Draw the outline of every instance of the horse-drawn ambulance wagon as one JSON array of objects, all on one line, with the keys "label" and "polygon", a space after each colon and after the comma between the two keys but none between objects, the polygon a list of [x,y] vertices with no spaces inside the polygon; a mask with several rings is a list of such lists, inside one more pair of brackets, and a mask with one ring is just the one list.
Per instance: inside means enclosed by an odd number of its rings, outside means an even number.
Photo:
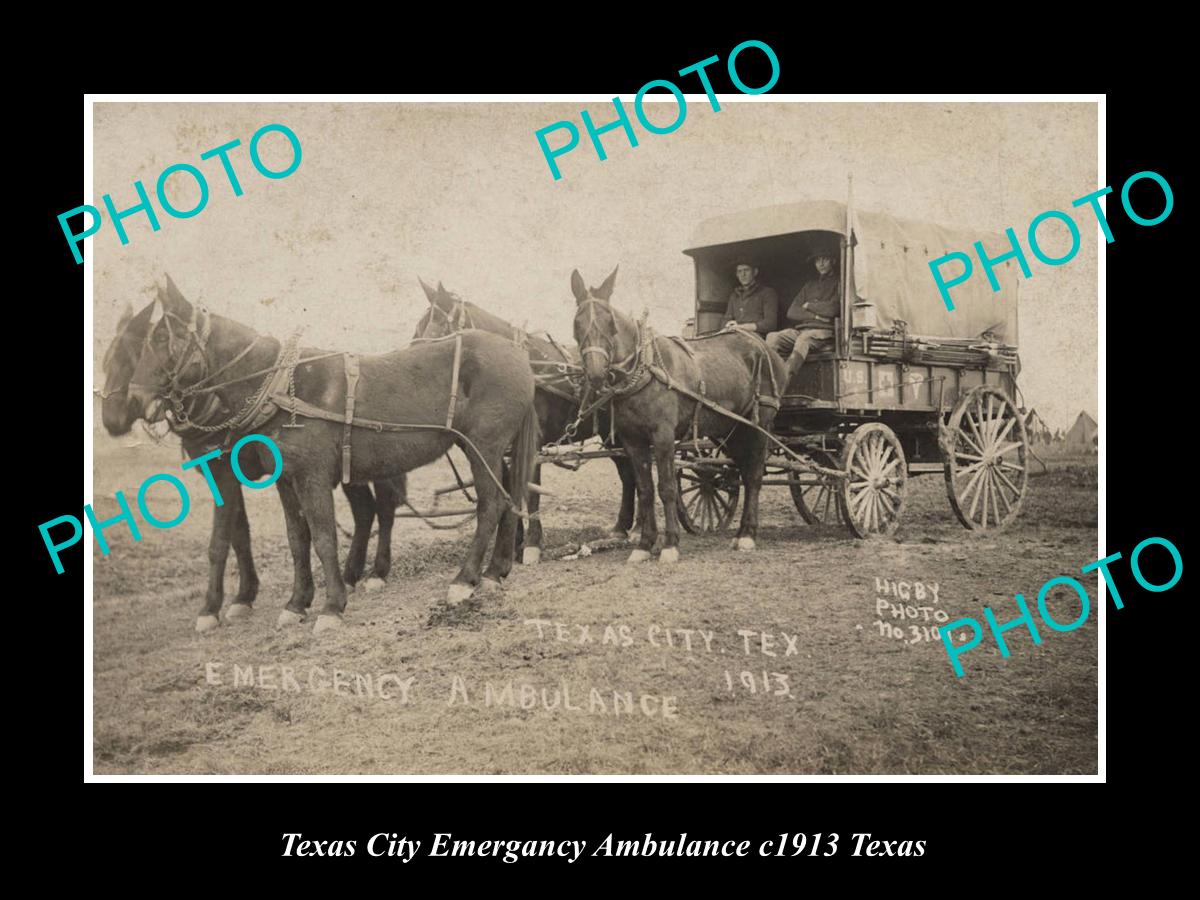
[{"label": "horse-drawn ambulance wagon", "polygon": [[[792,382],[783,389],[772,432],[792,453],[775,446],[763,484],[788,485],[801,516],[810,523],[843,523],[858,537],[893,533],[902,516],[909,477],[942,471],[952,509],[967,529],[1003,527],[1016,516],[1027,488],[1027,436],[1017,391],[1017,274],[1010,261],[995,267],[998,292],[979,278],[956,289],[955,310],[947,310],[930,273],[929,261],[979,241],[995,257],[1008,246],[1002,235],[975,234],[848,208],[839,202],[804,202],[753,209],[703,221],[685,251],[695,264],[695,317],[690,327],[697,338],[723,329],[737,259],[753,258],[760,282],[775,288],[781,329],[790,302],[807,280],[817,277],[809,258],[816,247],[837,247],[840,300],[832,349],[812,351]],[[681,523],[691,532],[722,530],[733,519],[739,495],[738,472],[722,462],[720,449],[710,445],[681,449],[678,473]],[[844,477],[803,469],[796,453]]]}]

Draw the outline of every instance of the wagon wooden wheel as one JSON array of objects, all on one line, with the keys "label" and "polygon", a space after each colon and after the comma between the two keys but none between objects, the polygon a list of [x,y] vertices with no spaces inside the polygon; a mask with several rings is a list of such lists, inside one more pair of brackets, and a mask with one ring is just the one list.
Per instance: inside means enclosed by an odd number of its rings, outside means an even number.
[{"label": "wagon wooden wheel", "polygon": [[[817,473],[793,471],[788,472],[789,487],[793,501],[801,517],[810,525],[834,525],[842,522],[840,506],[837,500],[838,486],[837,480]],[[827,451],[817,450],[808,453],[812,460],[821,466],[835,469],[839,467],[836,457]]]},{"label": "wagon wooden wheel", "polygon": [[702,449],[697,453],[686,451],[681,459],[676,461],[678,496],[677,508],[680,522],[689,533],[696,534],[721,532],[727,528],[737,511],[741,483],[738,470],[732,465],[693,465],[690,460],[716,459],[716,450]]},{"label": "wagon wooden wheel", "polygon": [[899,524],[906,497],[907,463],[902,446],[894,431],[885,424],[876,422],[860,426],[850,436],[843,449],[841,468],[850,474],[836,488],[842,520],[853,534],[860,538],[893,534]]},{"label": "wagon wooden wheel", "polygon": [[954,512],[965,527],[972,530],[1005,527],[1017,514],[1027,489],[1028,473],[1027,461],[1028,439],[1023,417],[1007,394],[995,385],[980,385],[964,395],[955,406],[941,436],[945,478],[948,496]]}]

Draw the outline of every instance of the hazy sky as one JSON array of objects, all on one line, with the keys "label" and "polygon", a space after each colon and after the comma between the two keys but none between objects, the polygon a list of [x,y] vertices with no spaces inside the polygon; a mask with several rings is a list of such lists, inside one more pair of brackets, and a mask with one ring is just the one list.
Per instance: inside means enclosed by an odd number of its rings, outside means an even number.
[{"label": "hazy sky", "polygon": [[[208,207],[191,219],[173,219],[158,209],[162,229],[155,234],[142,214],[126,220],[130,243],[121,247],[110,222],[87,245],[95,260],[95,370],[126,300],[138,308],[153,299],[152,284],[168,272],[188,298],[279,337],[302,325],[309,344],[365,352],[387,351],[407,342],[426,304],[416,277],[437,281],[516,323],[570,340],[574,305],[568,278],[575,267],[594,285],[620,263],[614,303],[634,313],[649,306],[651,324],[661,333],[678,333],[693,310],[693,262],[681,252],[700,219],[751,207],[809,199],[845,200],[847,175],[853,173],[856,206],[907,218],[996,232],[1012,225],[1022,240],[1031,218],[1052,207],[1070,213],[1080,225],[1083,247],[1072,262],[1054,269],[1030,259],[1034,275],[1021,283],[1020,330],[1023,393],[1052,427],[1068,427],[1081,409],[1097,414],[1096,296],[1099,231],[1090,210],[1071,210],[1070,201],[1097,188],[1095,104],[822,104],[725,100],[715,113],[701,94],[678,131],[658,137],[638,128],[639,146],[632,149],[618,130],[603,137],[610,158],[599,162],[584,133],[580,147],[558,161],[565,177],[554,182],[534,136],[535,130],[588,109],[597,125],[613,119],[611,103],[414,104],[96,104],[93,205],[110,192],[119,211],[137,203],[133,182],[140,178],[150,193],[162,169],[177,162],[195,164],[209,179]],[[288,125],[302,141],[300,169],[285,179],[269,180],[256,173],[247,154],[251,134],[269,122]],[[230,154],[245,193],[235,198],[217,160],[200,161],[200,153],[236,138],[243,143]],[[168,199],[181,210],[195,206],[198,189],[185,174],[168,181]],[[291,159],[286,140],[274,133],[261,143],[264,163],[279,170]],[[651,120],[669,123],[674,106],[651,110]],[[1044,250],[1057,256],[1062,246],[1049,238]]]}]

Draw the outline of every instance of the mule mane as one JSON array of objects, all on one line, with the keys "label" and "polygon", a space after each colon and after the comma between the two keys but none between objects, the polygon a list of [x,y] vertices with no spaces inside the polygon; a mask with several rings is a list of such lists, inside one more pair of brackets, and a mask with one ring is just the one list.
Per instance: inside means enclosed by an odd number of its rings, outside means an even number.
[{"label": "mule mane", "polygon": [[[525,339],[526,345],[542,358],[557,361],[563,357],[558,348],[570,359],[573,355],[569,348],[523,331],[495,314],[488,311],[471,301],[460,298],[456,295],[448,294],[456,303],[461,302],[468,310],[470,320],[475,327],[506,337],[515,339],[519,334]],[[451,312],[442,306],[444,312]]]}]

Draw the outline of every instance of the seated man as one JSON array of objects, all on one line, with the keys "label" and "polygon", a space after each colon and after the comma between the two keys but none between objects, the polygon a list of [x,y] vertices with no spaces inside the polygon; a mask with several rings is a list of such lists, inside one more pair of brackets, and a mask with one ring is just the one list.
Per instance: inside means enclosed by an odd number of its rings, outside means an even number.
[{"label": "seated man", "polygon": [[777,328],[778,306],[777,292],[772,288],[757,282],[758,269],[748,260],[742,256],[736,263],[735,275],[739,283],[730,296],[727,306],[725,328],[738,328],[763,337]]},{"label": "seated man", "polygon": [[840,303],[839,281],[834,271],[834,253],[822,247],[810,256],[819,276],[806,282],[794,299],[786,314],[789,327],[766,336],[767,345],[787,359],[787,384],[791,384],[812,349],[828,349],[834,346],[833,322],[838,314]]}]

